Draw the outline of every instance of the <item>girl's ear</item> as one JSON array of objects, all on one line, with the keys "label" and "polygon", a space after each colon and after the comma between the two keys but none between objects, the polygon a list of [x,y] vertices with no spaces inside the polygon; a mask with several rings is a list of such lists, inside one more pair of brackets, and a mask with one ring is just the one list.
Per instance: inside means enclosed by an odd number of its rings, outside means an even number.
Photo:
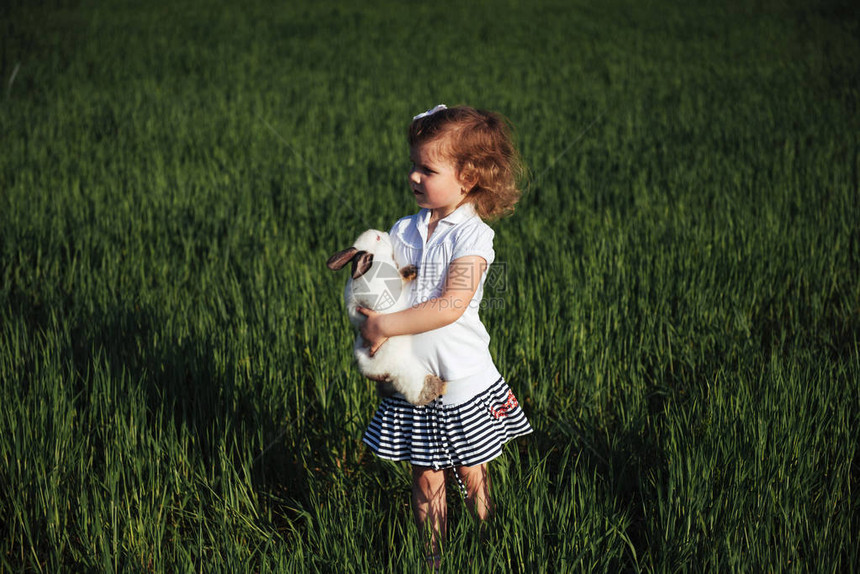
[{"label": "girl's ear", "polygon": [[458,177],[463,193],[468,193],[476,186],[478,178],[474,166],[470,163],[466,163],[460,171]]}]

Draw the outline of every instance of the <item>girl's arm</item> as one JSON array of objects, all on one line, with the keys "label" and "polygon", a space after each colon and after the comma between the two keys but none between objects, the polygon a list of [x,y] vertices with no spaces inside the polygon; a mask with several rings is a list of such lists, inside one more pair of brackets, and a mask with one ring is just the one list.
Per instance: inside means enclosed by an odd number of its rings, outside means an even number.
[{"label": "girl's arm", "polygon": [[451,324],[462,316],[477,290],[484,272],[488,266],[486,261],[482,256],[473,255],[458,258],[450,263],[443,293],[439,296],[399,312],[387,314],[381,314],[365,308],[357,309],[368,318],[360,328],[362,337],[370,348],[372,356],[388,337],[426,332]]}]

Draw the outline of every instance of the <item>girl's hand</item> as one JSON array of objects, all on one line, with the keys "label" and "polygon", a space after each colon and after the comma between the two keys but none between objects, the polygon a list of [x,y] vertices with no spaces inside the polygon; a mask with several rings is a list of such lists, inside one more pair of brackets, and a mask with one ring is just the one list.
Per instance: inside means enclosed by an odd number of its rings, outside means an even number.
[{"label": "girl's hand", "polygon": [[382,331],[381,320],[381,314],[369,309],[357,307],[357,311],[365,315],[366,319],[360,328],[360,333],[365,342],[365,346],[369,347],[369,353],[372,357],[379,348],[388,338]]}]

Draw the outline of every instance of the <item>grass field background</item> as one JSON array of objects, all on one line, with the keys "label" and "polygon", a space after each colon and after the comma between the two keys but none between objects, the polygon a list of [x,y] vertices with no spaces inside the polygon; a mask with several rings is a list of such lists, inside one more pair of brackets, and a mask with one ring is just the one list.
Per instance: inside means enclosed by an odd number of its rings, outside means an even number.
[{"label": "grass field background", "polygon": [[860,15],[850,2],[512,1],[335,3],[154,1],[4,2],[0,16],[0,571],[103,571],[406,572],[420,564],[420,544],[408,505],[409,469],[373,458],[359,440],[378,399],[351,364],[351,333],[340,298],[345,275],[328,272],[324,261],[367,227],[385,228],[416,209],[405,182],[409,162],[404,133],[411,116],[440,102],[496,109],[512,120],[531,178],[515,216],[494,223],[496,255],[505,280],[485,293],[503,303],[483,310],[498,367],[514,388],[535,430],[491,464],[498,514],[484,542],[451,489],[451,533],[445,572],[792,571],[845,572],[860,569],[860,200]]}]

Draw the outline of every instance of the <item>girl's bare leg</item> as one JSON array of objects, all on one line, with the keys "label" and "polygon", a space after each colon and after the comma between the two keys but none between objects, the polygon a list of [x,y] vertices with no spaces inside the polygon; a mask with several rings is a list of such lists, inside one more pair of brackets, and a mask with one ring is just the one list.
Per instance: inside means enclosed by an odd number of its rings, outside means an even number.
[{"label": "girl's bare leg", "polygon": [[475,466],[461,466],[456,469],[463,483],[465,484],[467,493],[466,500],[467,506],[474,516],[483,521],[491,517],[493,510],[492,501],[490,495],[490,481],[487,463]]},{"label": "girl's bare leg", "polygon": [[447,525],[447,506],[445,486],[445,475],[443,470],[435,470],[429,467],[422,467],[412,465],[412,507],[416,523],[420,530],[428,534],[427,554],[436,556],[440,551],[446,535]]}]

